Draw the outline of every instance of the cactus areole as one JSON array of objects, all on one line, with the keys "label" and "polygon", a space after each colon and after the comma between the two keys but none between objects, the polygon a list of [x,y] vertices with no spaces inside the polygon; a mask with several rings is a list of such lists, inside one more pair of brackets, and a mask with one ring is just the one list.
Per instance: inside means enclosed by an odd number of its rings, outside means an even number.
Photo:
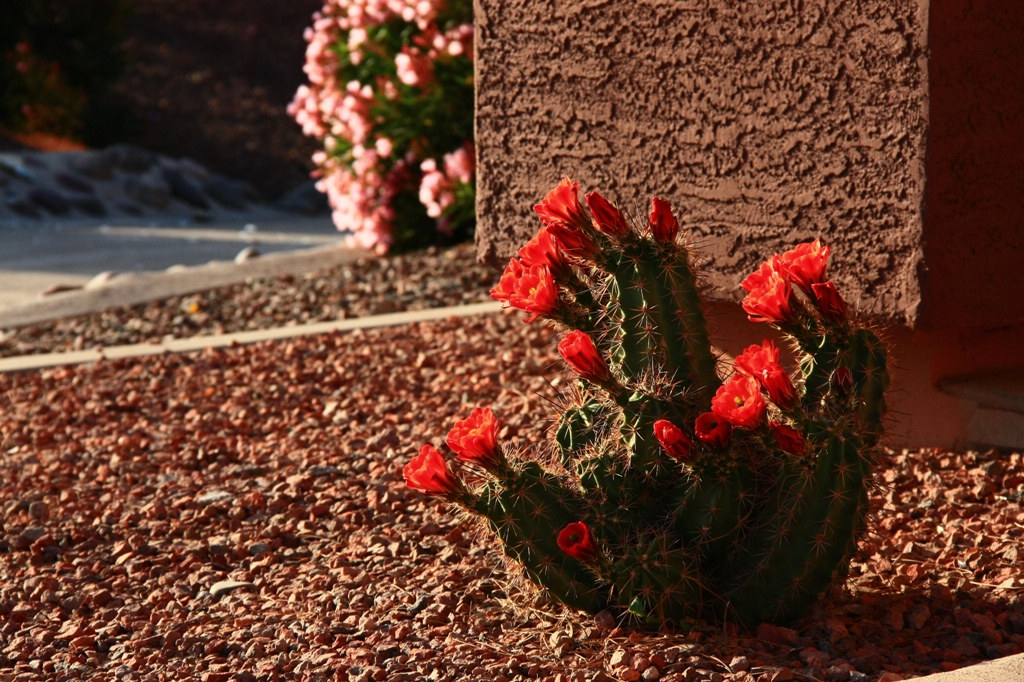
[{"label": "cactus areole", "polygon": [[445,498],[484,519],[506,552],[548,596],[570,607],[592,613],[611,608],[648,622],[733,621],[746,625],[794,620],[842,575],[865,527],[871,478],[885,411],[886,352],[876,335],[850,320],[846,305],[826,273],[829,248],[814,240],[772,257],[742,282],[748,319],[773,325],[792,341],[800,371],[791,374],[779,364],[779,349],[770,341],[748,347],[732,364],[718,359],[710,344],[692,253],[667,202],[655,197],[648,218],[633,221],[595,191],[579,200],[577,183],[565,179],[536,206],[542,228],[511,262],[491,294],[494,298],[553,324],[562,334],[558,352],[578,379],[571,406],[558,418],[553,445],[538,445],[535,455],[556,452],[557,458],[506,453],[497,440],[497,421],[481,408],[455,425],[447,440],[462,467],[451,471],[431,447],[411,462],[405,473],[413,488]]}]

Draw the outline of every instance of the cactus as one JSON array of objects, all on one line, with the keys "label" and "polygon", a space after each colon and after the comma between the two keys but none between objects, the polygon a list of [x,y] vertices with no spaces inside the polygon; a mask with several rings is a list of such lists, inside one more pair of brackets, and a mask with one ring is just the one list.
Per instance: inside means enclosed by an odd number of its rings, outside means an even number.
[{"label": "cactus", "polygon": [[843,573],[865,527],[868,493],[885,411],[886,350],[873,333],[850,322],[845,303],[825,273],[829,249],[816,240],[771,258],[743,282],[743,307],[751,321],[771,323],[792,341],[801,366],[797,381],[779,365],[779,349],[770,339],[748,348],[730,364],[716,357],[709,340],[694,257],[667,202],[655,197],[647,220],[631,219],[594,191],[579,200],[577,184],[565,179],[536,208],[543,226],[510,263],[491,296],[530,314],[527,321],[545,317],[564,333],[557,351],[579,378],[570,406],[557,420],[553,459],[542,446],[532,456],[504,451],[496,439],[500,424],[490,409],[479,408],[452,428],[446,442],[463,467],[481,474],[467,479],[452,470],[439,451],[427,444],[403,472],[410,487],[442,496],[483,519],[528,577],[557,601],[589,613],[613,607],[648,622],[732,619],[748,626],[764,621],[783,622],[796,618]]}]

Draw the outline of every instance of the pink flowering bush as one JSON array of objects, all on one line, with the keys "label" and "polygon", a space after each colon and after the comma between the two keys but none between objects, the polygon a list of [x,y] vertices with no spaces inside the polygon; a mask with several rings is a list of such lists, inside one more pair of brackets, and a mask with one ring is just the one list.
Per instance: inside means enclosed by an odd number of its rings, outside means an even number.
[{"label": "pink flowering bush", "polygon": [[475,226],[474,196],[472,4],[470,0],[328,0],[307,30],[306,73],[310,83],[300,87],[288,109],[307,135],[323,140],[323,148],[315,154],[319,189],[327,194],[337,229],[351,233],[356,244],[381,252],[405,250],[443,241],[459,241],[469,237]]}]

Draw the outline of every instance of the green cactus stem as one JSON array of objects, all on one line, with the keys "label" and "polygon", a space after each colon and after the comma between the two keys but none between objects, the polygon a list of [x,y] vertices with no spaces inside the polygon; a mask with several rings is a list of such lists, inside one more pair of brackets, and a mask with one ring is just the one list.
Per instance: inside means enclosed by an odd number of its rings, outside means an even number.
[{"label": "green cactus stem", "polygon": [[531,452],[506,453],[497,442],[498,423],[488,409],[456,423],[446,442],[464,465],[482,469],[481,476],[463,478],[450,470],[430,445],[405,470],[410,486],[444,496],[485,521],[506,553],[550,598],[588,613],[611,607],[647,622],[733,619],[749,627],[761,621],[786,622],[798,617],[843,574],[866,526],[868,492],[885,413],[886,350],[875,334],[853,322],[840,295],[826,275],[829,248],[814,240],[772,257],[743,282],[743,306],[752,321],[772,324],[793,342],[801,370],[795,378],[779,365],[777,348],[769,342],[748,348],[733,364],[718,360],[709,340],[695,260],[667,203],[655,197],[647,220],[631,220],[595,191],[580,202],[577,185],[565,179],[537,207],[542,229],[510,264],[491,295],[554,325],[563,335],[558,351],[578,376],[577,389],[556,422],[552,463],[543,444]]},{"label": "green cactus stem", "polygon": [[470,500],[471,510],[485,519],[502,543],[506,554],[523,566],[528,577],[536,583],[543,586],[559,601],[584,611],[593,612],[603,607],[605,600],[600,582],[579,562],[566,555],[556,543],[559,530],[578,519],[583,510],[581,500],[563,488],[559,480],[535,462],[524,462],[504,472],[499,480],[489,482]]}]

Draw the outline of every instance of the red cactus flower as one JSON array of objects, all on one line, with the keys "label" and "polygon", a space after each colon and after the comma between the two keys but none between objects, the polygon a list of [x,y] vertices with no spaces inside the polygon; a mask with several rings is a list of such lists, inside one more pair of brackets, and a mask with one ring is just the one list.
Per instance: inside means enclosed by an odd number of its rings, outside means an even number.
[{"label": "red cactus flower", "polygon": [[761,345],[755,344],[747,347],[735,360],[736,366],[751,376],[757,377],[764,368],[773,364],[777,364],[780,356],[778,346],[770,339],[764,339]]},{"label": "red cactus flower", "polygon": [[460,482],[449,469],[441,453],[435,448],[428,444],[422,446],[418,454],[404,467],[403,474],[407,486],[425,493],[446,496],[452,496],[460,490]]},{"label": "red cactus flower", "polygon": [[816,300],[819,310],[824,318],[834,323],[839,323],[844,319],[847,311],[847,304],[843,299],[832,281],[820,283],[816,283],[811,286],[812,292]]},{"label": "red cactus flower", "polygon": [[785,452],[796,455],[801,455],[807,452],[807,444],[802,434],[795,429],[781,423],[772,421],[769,425],[780,448]]},{"label": "red cactus flower", "polygon": [[446,443],[461,461],[475,462],[489,470],[493,470],[501,460],[501,455],[496,438],[501,424],[495,417],[491,409],[478,407],[465,419],[458,421],[448,434]]},{"label": "red cactus flower", "polygon": [[597,547],[589,528],[584,522],[575,522],[569,524],[558,533],[557,540],[558,546],[568,555],[580,561],[589,561],[597,555]]},{"label": "red cactus flower", "polygon": [[693,441],[673,423],[666,419],[661,419],[654,422],[653,427],[657,439],[667,454],[680,461],[686,460],[690,454]]},{"label": "red cactus flower", "polygon": [[623,237],[629,232],[629,227],[622,212],[597,192],[593,191],[585,195],[585,201],[593,216],[593,223],[600,231],[614,237]]},{"label": "red cactus flower", "polygon": [[559,291],[549,269],[542,266],[528,266],[513,257],[510,261],[498,283],[490,292],[491,297],[503,303],[531,314],[525,321],[531,322],[539,316],[551,314],[557,307]]},{"label": "red cactus flower", "polygon": [[735,360],[736,366],[742,371],[755,378],[768,393],[773,402],[784,410],[794,406],[797,399],[796,390],[789,376],[778,362],[779,350],[772,340],[766,338],[761,345],[751,345],[739,356]]},{"label": "red cactus flower", "polygon": [[765,288],[768,282],[773,275],[777,274],[774,263],[774,259],[769,259],[761,264],[758,269],[747,276],[741,283],[741,288],[748,292]]},{"label": "red cactus flower", "polygon": [[585,229],[589,223],[578,196],[579,184],[566,177],[539,202],[534,208],[535,212],[539,215],[543,223],[548,225],[559,224],[580,229]]},{"label": "red cactus flower", "polygon": [[655,196],[652,200],[650,216],[650,229],[655,240],[660,243],[670,243],[674,241],[679,229],[678,221],[673,214],[668,203]]},{"label": "red cactus flower", "polygon": [[819,240],[801,244],[782,254],[774,257],[775,267],[787,280],[809,291],[813,284],[825,281],[827,262],[830,252],[830,246],[822,246]]},{"label": "red cactus flower", "polygon": [[723,448],[728,444],[731,434],[731,425],[725,420],[713,412],[705,412],[698,416],[694,425],[695,436],[704,443],[714,448]]},{"label": "red cactus flower", "polygon": [[547,267],[553,274],[564,267],[564,262],[560,253],[557,242],[548,227],[542,226],[540,230],[523,246],[519,250],[517,256],[523,265],[529,267]]},{"label": "red cactus flower", "polygon": [[578,183],[565,178],[533,208],[539,215],[543,225],[549,229],[560,249],[568,255],[583,258],[591,256],[597,249],[586,233],[590,226],[590,221],[578,199]]},{"label": "red cactus flower", "polygon": [[792,290],[790,285],[773,266],[771,261],[762,264],[758,270],[747,277],[740,286],[749,293],[742,302],[742,307],[748,314],[748,319],[755,322],[783,323],[789,321],[792,316],[791,304]]},{"label": "red cactus flower", "polygon": [[760,392],[760,385],[754,378],[737,373],[719,388],[711,402],[712,411],[734,426],[743,427],[752,429],[757,427],[761,422],[765,412],[766,404]]},{"label": "red cactus flower", "polygon": [[597,247],[587,235],[577,229],[561,224],[546,224],[559,249],[567,256],[582,259],[592,258],[597,251]]},{"label": "red cactus flower", "polygon": [[558,350],[563,360],[573,368],[582,378],[595,383],[602,383],[610,378],[609,370],[591,338],[584,332],[577,330],[573,330],[566,335],[558,345]]}]

